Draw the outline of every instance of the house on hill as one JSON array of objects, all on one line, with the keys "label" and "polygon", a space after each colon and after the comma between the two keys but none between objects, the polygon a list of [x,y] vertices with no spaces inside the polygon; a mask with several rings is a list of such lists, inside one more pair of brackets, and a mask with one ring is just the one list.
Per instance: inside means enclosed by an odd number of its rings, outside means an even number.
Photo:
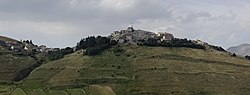
[{"label": "house on hill", "polygon": [[45,52],[47,48],[45,45],[42,45],[38,47],[38,48],[40,52]]},{"label": "house on hill", "polygon": [[174,37],[171,33],[163,32],[158,32],[157,36],[159,37],[161,41],[169,41],[173,39]]},{"label": "house on hill", "polygon": [[5,45],[7,43],[4,41],[0,40],[0,45]]},{"label": "house on hill", "polygon": [[20,52],[22,49],[22,47],[17,45],[14,45],[10,47],[11,50],[15,52]]}]

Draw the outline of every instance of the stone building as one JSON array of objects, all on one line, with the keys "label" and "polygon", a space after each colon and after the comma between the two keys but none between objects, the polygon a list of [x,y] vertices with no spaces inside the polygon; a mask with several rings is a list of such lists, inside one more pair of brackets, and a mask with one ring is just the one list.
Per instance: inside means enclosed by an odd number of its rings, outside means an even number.
[{"label": "stone building", "polygon": [[169,41],[175,37],[170,33],[164,32],[158,32],[157,36],[159,37],[161,41]]},{"label": "stone building", "polygon": [[141,30],[136,30],[132,27],[128,27],[127,30],[115,31],[115,32],[111,34],[111,39],[114,40],[118,41],[118,43],[123,43],[132,44],[136,44],[139,42],[137,41],[143,40],[147,40],[147,39],[152,37],[156,37],[156,34],[155,33]]},{"label": "stone building", "polygon": [[42,45],[38,47],[39,51],[41,52],[45,52],[47,47],[44,45]]}]

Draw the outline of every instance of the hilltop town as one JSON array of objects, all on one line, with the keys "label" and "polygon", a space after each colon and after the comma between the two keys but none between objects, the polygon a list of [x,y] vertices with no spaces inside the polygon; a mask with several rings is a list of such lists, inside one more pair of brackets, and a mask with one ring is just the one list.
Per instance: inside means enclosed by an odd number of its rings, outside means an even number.
[{"label": "hilltop town", "polygon": [[0,46],[1,46],[13,52],[13,54],[20,55],[32,55],[36,53],[47,53],[51,51],[57,51],[61,49],[58,48],[47,48],[47,46],[43,45],[38,46],[38,45],[33,44],[32,40],[28,40],[12,41],[8,41],[0,40]]},{"label": "hilltop town", "polygon": [[127,30],[114,31],[109,37],[113,40],[117,41],[120,44],[125,44],[142,45],[159,46],[176,47],[183,47],[200,48],[205,48],[205,46],[209,46],[209,44],[200,40],[189,40],[185,38],[186,39],[176,38],[175,38],[173,34],[166,32],[153,32],[137,29],[139,30],[136,30],[132,27],[131,26],[126,29]]},{"label": "hilltop town", "polygon": [[[175,38],[173,34],[165,32],[157,32],[159,33],[137,29],[137,30],[130,26],[126,29],[125,30],[115,31],[108,36],[109,37],[105,37],[97,36],[96,38],[91,36],[87,38],[82,39],[77,45],[78,46],[72,47],[74,48],[68,47],[63,49],[57,48],[48,48],[47,46],[43,45],[38,46],[38,45],[33,44],[32,40],[9,41],[1,40],[0,38],[0,46],[1,46],[13,52],[13,54],[18,55],[27,55],[31,56],[35,54],[40,53],[48,54],[49,58],[53,60],[61,58],[66,54],[71,53],[77,50],[89,48],[93,48],[92,49],[88,49],[97,53],[98,50],[98,52],[117,44],[125,44],[136,45],[153,46],[174,47],[186,47],[191,48],[204,49],[207,47],[213,48],[221,51],[225,51],[223,48],[210,45],[207,43],[200,40],[192,40],[177,38]],[[95,45],[96,43],[100,43],[99,45]]]},{"label": "hilltop town", "polygon": [[128,27],[127,30],[115,31],[110,35],[111,39],[116,41],[121,44],[127,43],[128,44],[137,44],[141,42],[142,41],[144,41],[150,39],[150,38],[157,39],[160,41],[171,41],[169,40],[174,39],[174,36],[170,33],[164,32],[160,32],[156,33],[142,30],[136,30],[132,27]]},{"label": "hilltop town", "polygon": [[166,32],[152,32],[138,29],[138,30],[135,29],[131,26],[126,29],[126,30],[115,31],[108,37],[112,40],[116,41],[120,44],[126,44],[139,45],[150,46],[154,46],[173,47],[183,47],[199,49],[206,49],[211,48],[220,51],[226,52],[226,50],[221,47],[208,44],[209,43],[199,40],[200,39],[195,40],[191,40],[184,38],[175,38],[173,34]]}]

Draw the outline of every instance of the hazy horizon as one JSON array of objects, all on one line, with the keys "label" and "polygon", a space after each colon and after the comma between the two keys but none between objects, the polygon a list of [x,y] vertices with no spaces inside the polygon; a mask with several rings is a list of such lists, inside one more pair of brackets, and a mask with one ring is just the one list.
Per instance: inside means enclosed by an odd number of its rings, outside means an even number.
[{"label": "hazy horizon", "polygon": [[214,45],[222,46],[225,48],[245,43],[250,43],[247,39],[250,34],[249,29],[250,31],[250,1],[246,0],[211,0],[207,1],[201,0],[0,0],[0,35],[2,35],[20,40],[20,39],[27,40],[33,40],[34,43],[39,45],[42,44],[52,47],[58,47],[75,46],[76,44],[81,38],[94,35],[101,35],[106,36],[116,30],[126,29],[132,22],[135,28],[154,32],[167,32],[172,33],[175,37],[193,39],[199,39]]}]

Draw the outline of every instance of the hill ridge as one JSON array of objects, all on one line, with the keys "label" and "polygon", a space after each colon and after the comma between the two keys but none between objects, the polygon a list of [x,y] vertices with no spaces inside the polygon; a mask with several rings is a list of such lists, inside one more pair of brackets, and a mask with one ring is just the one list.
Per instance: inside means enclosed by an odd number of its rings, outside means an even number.
[{"label": "hill ridge", "polygon": [[12,38],[5,36],[1,36],[0,34],[0,40],[5,41],[18,42],[20,42]]},{"label": "hill ridge", "polygon": [[[249,69],[250,61],[239,57],[234,57],[225,52],[223,52],[211,49],[206,50],[181,47],[177,48],[163,47],[152,47],[132,45],[118,45],[106,50],[99,55],[93,56],[82,55],[83,51],[78,51],[72,54],[67,55],[65,58],[48,63],[43,65],[32,72],[31,76],[24,80],[21,86],[22,89],[30,90],[34,89],[32,85],[34,84],[41,85],[35,87],[35,89],[45,87],[43,86],[48,86],[47,90],[55,90],[64,91],[68,89],[82,89],[86,92],[89,85],[97,85],[110,86],[117,95],[125,95],[129,94],[133,95],[150,94],[155,94],[162,95],[174,93],[181,93],[187,95],[201,93],[205,93],[208,95],[218,94],[223,95],[227,93],[231,93],[235,94],[241,93],[243,94],[250,93],[249,91],[241,92],[240,88],[248,86],[244,83],[250,81],[244,77],[250,76]],[[197,85],[191,87],[187,85]],[[51,73],[45,74],[44,71]],[[50,77],[52,73],[53,77]]]},{"label": "hill ridge", "polygon": [[244,43],[246,44],[241,44],[237,46],[230,47],[226,50],[229,52],[234,53],[240,56],[243,56],[250,55],[250,44],[248,44]]}]

